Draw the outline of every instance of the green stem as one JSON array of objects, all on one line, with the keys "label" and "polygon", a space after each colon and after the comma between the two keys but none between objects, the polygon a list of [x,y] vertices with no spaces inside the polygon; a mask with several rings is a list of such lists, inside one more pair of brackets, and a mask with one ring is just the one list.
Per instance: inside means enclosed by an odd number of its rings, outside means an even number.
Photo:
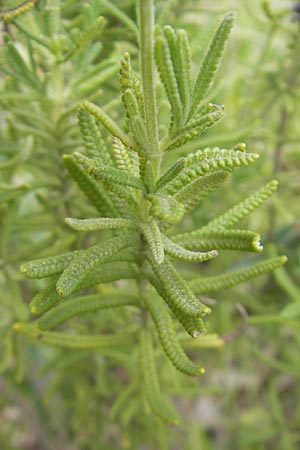
[{"label": "green stem", "polygon": [[140,59],[143,91],[145,104],[145,119],[147,132],[150,145],[151,153],[149,156],[153,162],[153,172],[156,179],[158,180],[161,160],[161,155],[159,139],[157,118],[156,97],[155,81],[154,38],[154,4],[153,0],[138,0],[139,31]]}]

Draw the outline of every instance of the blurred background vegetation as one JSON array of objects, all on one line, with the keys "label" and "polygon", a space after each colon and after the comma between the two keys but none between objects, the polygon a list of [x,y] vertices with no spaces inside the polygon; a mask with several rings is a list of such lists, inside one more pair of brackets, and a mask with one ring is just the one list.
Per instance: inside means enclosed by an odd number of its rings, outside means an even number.
[{"label": "blurred background vegetation", "polygon": [[[196,143],[177,150],[177,154],[208,146],[230,147],[245,141],[250,152],[261,154],[258,163],[237,172],[222,189],[210,195],[184,224],[187,229],[206,222],[274,178],[280,182],[278,194],[248,219],[249,227],[260,232],[266,252],[271,256],[285,253],[289,259],[285,267],[273,273],[216,294],[205,300],[214,308],[208,322],[209,331],[220,335],[224,343],[219,349],[200,348],[190,350],[206,367],[206,374],[195,381],[176,375],[176,383],[169,383],[175,373],[161,360],[161,376],[169,393],[185,418],[185,426],[169,427],[138,411],[135,388],[129,388],[136,355],[120,368],[117,352],[112,359],[94,352],[68,352],[35,345],[12,333],[12,323],[29,318],[27,302],[43,286],[42,282],[25,282],[17,270],[21,262],[90,243],[88,238],[79,237],[64,225],[64,216],[88,216],[90,209],[70,179],[61,161],[61,155],[82,147],[76,125],[76,109],[81,101],[88,98],[97,101],[117,119],[123,121],[123,112],[117,88],[118,62],[126,49],[137,67],[137,43],[132,22],[136,20],[134,0],[120,0],[109,3],[103,0],[79,1],[70,0],[59,2],[41,0],[35,8],[11,23],[2,23],[1,35],[0,122],[1,127],[0,182],[0,312],[0,447],[4,450],[107,450],[112,449],[259,450],[263,449],[296,450],[300,449],[300,333],[300,204],[298,198],[300,191],[300,126],[300,3],[285,0],[157,1],[157,21],[185,29],[190,39],[196,70],[216,26],[227,11],[237,11],[237,21],[214,85],[206,100],[225,105],[227,114],[220,124],[206,132]],[[205,266],[205,273],[212,274],[241,267],[256,261],[257,256],[241,257],[233,253],[226,253]],[[106,18],[106,25],[102,32],[96,33],[87,53],[72,45],[100,14]],[[73,322],[75,329],[96,328],[99,316]],[[31,68],[27,72],[14,63],[13,42]],[[1,10],[14,7],[18,2],[6,0],[1,3]],[[163,116],[165,106],[162,101],[159,112]],[[100,320],[111,320],[109,313]]]}]

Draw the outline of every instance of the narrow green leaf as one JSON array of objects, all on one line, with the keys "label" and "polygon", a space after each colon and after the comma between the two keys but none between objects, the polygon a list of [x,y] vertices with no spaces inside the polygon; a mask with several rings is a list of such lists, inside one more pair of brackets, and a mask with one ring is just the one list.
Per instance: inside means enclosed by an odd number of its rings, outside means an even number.
[{"label": "narrow green leaf", "polygon": [[164,248],[160,231],[158,226],[155,220],[152,220],[147,223],[143,222],[139,224],[144,237],[147,243],[148,243],[149,249],[156,264],[160,265],[164,260]]},{"label": "narrow green leaf", "polygon": [[[24,143],[24,145],[20,151],[13,157],[6,161],[0,163],[0,171],[8,169],[12,167],[16,167],[19,164],[25,161],[30,157],[33,147],[34,142],[32,136],[28,136]],[[5,186],[4,182],[3,186]],[[16,186],[13,188],[17,188]],[[3,187],[1,188],[4,189]]]},{"label": "narrow green leaf", "polygon": [[126,108],[127,116],[130,118],[136,117],[140,117],[140,114],[138,102],[132,90],[130,89],[125,89],[122,95],[122,100]]},{"label": "narrow green leaf", "polygon": [[260,241],[260,236],[256,233],[246,230],[228,230],[224,229],[218,230],[212,230],[200,229],[198,230],[177,235],[172,237],[173,241],[189,249],[200,249],[203,251],[214,250],[212,249],[240,250],[254,252],[260,252],[264,249]]},{"label": "narrow green leaf", "polygon": [[136,151],[139,150],[134,142],[125,132],[108,116],[103,109],[92,103],[85,101],[79,106],[84,109],[90,112],[90,114],[94,115],[99,122],[104,126],[113,137],[117,137],[124,145],[131,148]]},{"label": "narrow green leaf", "polygon": [[182,260],[189,262],[201,262],[206,261],[218,256],[218,251],[214,250],[207,252],[198,252],[190,251],[171,241],[167,236],[163,235],[162,240],[163,238],[163,242],[164,248],[166,253],[173,257],[177,259]]},{"label": "narrow green leaf", "polygon": [[200,317],[207,313],[207,307],[200,302],[195,296],[184,279],[179,274],[172,264],[165,258],[163,263],[159,265],[154,262],[153,258],[148,258],[153,271],[161,284],[165,294],[163,297],[173,312],[177,315],[177,310],[186,316]]},{"label": "narrow green leaf", "polygon": [[89,231],[107,229],[132,228],[134,228],[134,222],[130,220],[126,219],[118,218],[96,218],[84,219],[66,218],[65,221],[69,226],[75,230],[82,231]]},{"label": "narrow green leaf", "polygon": [[82,108],[79,108],[78,113],[78,122],[81,132],[87,151],[87,155],[91,158],[100,158],[106,165],[111,165],[112,160],[107,147],[104,141],[98,126],[95,121],[95,118],[86,110]]},{"label": "narrow green leaf", "polygon": [[86,313],[95,312],[102,309],[119,307],[137,304],[137,299],[132,296],[121,294],[107,294],[99,293],[77,297],[61,304],[45,314],[34,324],[41,330],[48,330],[68,320],[69,319]]},{"label": "narrow green leaf", "polygon": [[139,177],[139,164],[138,155],[130,149],[126,148],[118,138],[112,138],[112,147],[115,163],[118,169],[134,175]]},{"label": "narrow green leaf", "polygon": [[158,191],[161,189],[166,185],[172,181],[179,175],[186,166],[186,162],[184,158],[179,158],[159,179],[156,184],[156,191]]},{"label": "narrow green leaf", "polygon": [[220,216],[210,222],[204,227],[205,229],[220,228],[230,228],[245,217],[249,215],[250,213],[261,205],[277,190],[278,184],[277,180],[272,180],[259,190],[252,195],[248,197],[243,201],[236,205]]},{"label": "narrow green leaf", "polygon": [[161,79],[166,91],[167,96],[171,106],[172,116],[171,131],[172,135],[176,134],[180,127],[182,119],[182,114],[183,114],[179,91],[170,53],[167,41],[163,36],[158,36],[155,41],[155,57],[157,66]]},{"label": "narrow green leaf", "polygon": [[281,267],[287,260],[287,256],[279,256],[281,257],[271,258],[256,264],[251,267],[237,270],[219,275],[215,276],[204,277],[200,277],[194,280],[189,281],[189,285],[190,287],[196,295],[202,294],[207,292],[211,292],[231,287],[256,277],[274,270]]},{"label": "narrow green leaf", "polygon": [[[186,312],[181,309],[177,308],[177,303],[173,301],[170,297],[161,280],[153,273],[146,271],[144,274],[145,276],[161,297],[166,303],[170,309],[184,328],[188,334],[195,338],[200,334],[206,334],[206,329],[202,317],[195,317],[190,315],[186,315]],[[202,311],[202,316],[210,313],[210,309],[204,305]]]},{"label": "narrow green leaf", "polygon": [[184,110],[184,116],[188,113],[190,106],[190,100],[192,88],[191,75],[191,52],[189,44],[187,35],[185,30],[177,30],[178,63],[178,74],[177,79],[179,87],[182,102]]},{"label": "narrow green leaf", "polygon": [[200,102],[206,94],[212,82],[225,46],[227,40],[234,22],[234,14],[228,13],[218,28],[206,53],[198,74],[193,88],[192,103],[189,115],[189,119],[194,115],[198,108]]},{"label": "narrow green leaf", "polygon": [[143,190],[144,184],[142,180],[132,175],[120,170],[116,169],[112,167],[105,166],[99,162],[92,159],[86,157],[80,153],[76,152],[74,155],[76,162],[81,165],[85,172],[92,175],[94,178],[98,179],[103,182],[107,181],[111,183],[115,183],[121,185]]},{"label": "narrow green leaf", "polygon": [[149,151],[149,146],[148,144],[149,140],[145,124],[142,118],[137,116],[134,116],[130,121],[130,126],[133,134],[136,141],[139,145],[139,153],[143,155],[145,152]]},{"label": "narrow green leaf", "polygon": [[118,7],[111,2],[106,0],[100,0],[100,4],[105,7],[106,10],[111,14],[119,21],[120,21],[125,24],[128,29],[132,31],[134,36],[137,40],[138,42],[138,35],[139,35],[137,27],[134,21]]},{"label": "narrow green leaf", "polygon": [[214,156],[201,159],[190,166],[189,165],[171,182],[162,189],[162,192],[171,195],[176,195],[180,190],[200,177],[217,172],[221,170],[230,172],[236,168],[247,165],[254,162],[260,155],[254,154],[249,154],[235,151],[233,155],[225,153],[221,153],[220,156]]},{"label": "narrow green leaf", "polygon": [[16,72],[24,81],[24,83],[30,86],[35,89],[40,89],[41,86],[39,78],[35,74],[35,73],[30,70],[19,51],[15,46],[10,40],[10,39],[7,35],[3,35],[6,42],[5,55],[8,61],[12,67],[14,72]]},{"label": "narrow green leaf", "polygon": [[228,179],[230,175],[230,173],[223,171],[219,171],[212,174],[206,175],[195,180],[191,183],[179,190],[175,196],[175,199],[183,205],[185,209],[185,213],[189,212],[199,205],[201,199],[205,197],[212,191],[219,187],[219,185]]},{"label": "narrow green leaf", "polygon": [[[129,258],[125,260],[127,262],[120,262],[123,257],[121,251],[118,255],[120,260],[113,263],[106,263],[102,265],[100,269],[98,268],[86,276],[77,286],[76,291],[84,289],[104,283],[122,279],[127,279],[136,278],[138,275],[137,266],[131,262]],[[38,315],[46,312],[62,300],[62,297],[56,292],[56,281],[55,281],[37,293],[32,299],[29,304],[32,314]],[[126,253],[124,252],[124,260],[126,257]]]},{"label": "narrow green leaf", "polygon": [[173,139],[163,145],[163,151],[170,151],[177,148],[182,146],[188,142],[198,137],[222,118],[224,117],[224,107],[222,106],[209,104],[210,108],[205,109],[205,112],[198,115],[188,123],[185,127],[181,128],[179,133],[175,135]]},{"label": "narrow green leaf", "polygon": [[132,346],[133,340],[131,336],[125,334],[103,335],[82,335],[71,333],[46,331],[44,332],[29,324],[20,322],[13,325],[14,330],[25,335],[39,343],[56,347],[72,349],[99,349],[122,348]]},{"label": "narrow green leaf", "polygon": [[94,207],[98,210],[99,213],[105,216],[110,216],[115,217],[119,215],[118,211],[112,201],[108,193],[105,192],[101,187],[101,185],[91,178],[91,176],[84,171],[79,164],[76,163],[72,157],[68,155],[64,155],[63,158],[64,163],[68,170],[71,176],[81,189]]},{"label": "narrow green leaf", "polygon": [[26,0],[19,5],[15,7],[1,11],[0,16],[0,21],[7,22],[9,22],[13,20],[17,17],[24,14],[32,9],[36,4],[38,0]]},{"label": "narrow green leaf", "polygon": [[158,298],[153,298],[148,294],[143,295],[143,301],[144,301],[156,326],[159,339],[164,351],[171,362],[179,371],[191,376],[197,376],[200,374],[204,373],[204,369],[193,362],[189,359],[178,342],[175,329],[170,314]]},{"label": "narrow green leaf", "polygon": [[139,109],[139,116],[145,119],[144,101],[142,89],[141,82],[137,77],[131,66],[130,54],[126,51],[121,61],[121,68],[119,72],[120,76],[119,79],[121,90],[121,92],[125,92],[127,89],[131,89],[133,92],[137,101]]},{"label": "narrow green leaf", "polygon": [[26,263],[22,264],[20,268],[20,272],[26,276],[26,278],[37,279],[51,276],[62,272],[70,263],[75,258],[83,254],[85,250],[81,250],[77,251],[73,251],[59,255],[55,256],[51,256],[44,258],[37,259]]},{"label": "narrow green leaf", "polygon": [[106,22],[103,16],[99,16],[84,30],[79,38],[75,44],[75,46],[71,52],[67,54],[67,56],[61,61],[65,61],[69,59],[74,56],[74,55],[83,51],[90,46],[95,39],[99,38],[105,26]]},{"label": "narrow green leaf", "polygon": [[120,237],[113,238],[103,243],[97,244],[81,252],[78,258],[73,256],[72,262],[71,262],[57,281],[57,292],[63,297],[69,295],[76,290],[77,287],[80,283],[91,271],[102,263],[106,262],[114,255],[124,248],[128,246],[132,243],[132,239],[125,235]]},{"label": "narrow green leaf", "polygon": [[162,398],[157,373],[155,366],[154,353],[152,339],[149,330],[142,330],[140,336],[140,358],[141,370],[143,385],[148,403],[154,413],[163,420],[171,423],[178,424],[179,420],[177,414],[165,399]]}]

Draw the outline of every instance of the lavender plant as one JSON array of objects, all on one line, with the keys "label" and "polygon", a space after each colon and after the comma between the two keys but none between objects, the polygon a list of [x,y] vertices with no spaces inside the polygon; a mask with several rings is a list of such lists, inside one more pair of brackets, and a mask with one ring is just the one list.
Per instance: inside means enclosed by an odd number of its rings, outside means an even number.
[{"label": "lavender plant", "polygon": [[[224,107],[210,103],[203,105],[202,101],[210,88],[234,20],[233,14],[227,14],[216,31],[194,81],[191,76],[191,59],[188,39],[184,30],[175,30],[169,26],[154,28],[154,2],[148,0],[138,2],[138,25],[140,74],[134,70],[127,52],[121,61],[120,87],[126,118],[125,126],[120,125],[102,108],[88,101],[81,103],[77,116],[86,151],[63,156],[64,164],[71,176],[98,212],[99,217],[81,218],[66,217],[66,224],[75,230],[84,232],[107,230],[97,235],[95,245],[28,262],[21,266],[21,273],[29,279],[50,278],[50,283],[31,299],[30,306],[32,314],[41,315],[35,323],[19,322],[14,325],[15,330],[48,345],[76,349],[96,349],[108,353],[118,349],[126,357],[139,360],[140,368],[133,385],[144,392],[147,403],[153,412],[166,421],[175,423],[179,421],[178,414],[164,396],[161,390],[155,360],[157,341],[173,366],[187,375],[197,376],[204,372],[203,365],[190,360],[177,337],[178,323],[194,339],[205,340],[207,331],[204,319],[212,311],[197,295],[231,286],[280,267],[287,259],[283,256],[265,260],[250,268],[213,276],[185,280],[176,266],[176,260],[200,264],[213,259],[222,251],[262,252],[261,238],[256,232],[234,228],[237,223],[266,201],[278,187],[275,180],[199,229],[181,233],[178,225],[185,215],[198,206],[203,197],[226,181],[235,169],[254,163],[259,155],[246,152],[244,143],[229,149],[215,147],[201,149],[182,157],[162,172],[161,166],[170,152],[197,138],[224,115]],[[49,331],[72,318],[117,307],[108,326],[102,322],[102,334],[87,334],[75,333],[71,330]],[[169,123],[159,123],[156,88],[155,68],[164,87],[170,111]],[[133,280],[126,289],[126,295],[118,284],[106,284],[125,279]],[[121,327],[113,327],[114,317],[125,320]],[[110,147],[102,134],[103,127],[111,137]],[[86,289],[94,288],[94,292],[85,294]],[[76,292],[84,290],[83,294],[77,297]],[[138,356],[135,343],[139,340]]]}]

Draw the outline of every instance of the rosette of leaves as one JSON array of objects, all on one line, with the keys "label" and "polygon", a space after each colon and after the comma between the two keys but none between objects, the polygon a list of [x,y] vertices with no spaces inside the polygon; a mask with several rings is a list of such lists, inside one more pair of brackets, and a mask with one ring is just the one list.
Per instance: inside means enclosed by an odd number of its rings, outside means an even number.
[{"label": "rosette of leaves", "polygon": [[[66,223],[75,230],[86,232],[90,231],[111,230],[111,237],[88,248],[31,261],[21,266],[21,272],[29,279],[50,277],[49,285],[32,299],[30,305],[32,313],[41,316],[34,324],[16,323],[14,329],[46,344],[68,348],[96,348],[103,349],[133,347],[138,337],[141,386],[151,410],[165,421],[178,423],[178,415],[162,395],[155,363],[155,345],[158,340],[166,356],[177,370],[191,376],[199,376],[205,369],[188,357],[177,337],[176,327],[179,323],[193,339],[201,339],[207,332],[204,319],[211,311],[196,295],[232,286],[279,267],[286,261],[285,257],[271,258],[247,269],[186,281],[175,266],[176,260],[199,264],[217,257],[219,252],[228,251],[261,252],[263,248],[258,233],[234,227],[237,223],[266,201],[276,189],[277,182],[273,181],[199,229],[184,233],[172,232],[172,227],[201,203],[202,198],[225,182],[234,170],[254,163],[258,155],[246,152],[243,143],[231,148],[204,148],[182,157],[161,174],[161,164],[168,153],[199,136],[223,116],[224,107],[212,104],[202,107],[201,102],[210,87],[234,20],[233,14],[227,14],[216,31],[196,77],[192,81],[190,49],[186,33],[168,26],[154,30],[154,6],[151,0],[138,2],[140,58],[140,76],[133,70],[128,52],[121,61],[120,88],[126,114],[126,128],[122,128],[100,107],[87,101],[81,104],[78,114],[79,124],[87,151],[64,156],[64,163],[72,177],[98,212],[99,217],[85,218],[66,218]],[[109,308],[127,309],[134,307],[134,312],[131,317],[136,326],[128,328],[128,333],[112,333],[84,335],[50,330],[71,318]],[[170,120],[166,135],[160,135],[157,116],[155,68],[158,72],[170,106]],[[125,292],[116,286],[90,294],[75,295],[79,291],[102,284],[125,279],[136,280],[136,290]],[[107,146],[101,137],[101,126],[111,134],[112,146]]]}]

